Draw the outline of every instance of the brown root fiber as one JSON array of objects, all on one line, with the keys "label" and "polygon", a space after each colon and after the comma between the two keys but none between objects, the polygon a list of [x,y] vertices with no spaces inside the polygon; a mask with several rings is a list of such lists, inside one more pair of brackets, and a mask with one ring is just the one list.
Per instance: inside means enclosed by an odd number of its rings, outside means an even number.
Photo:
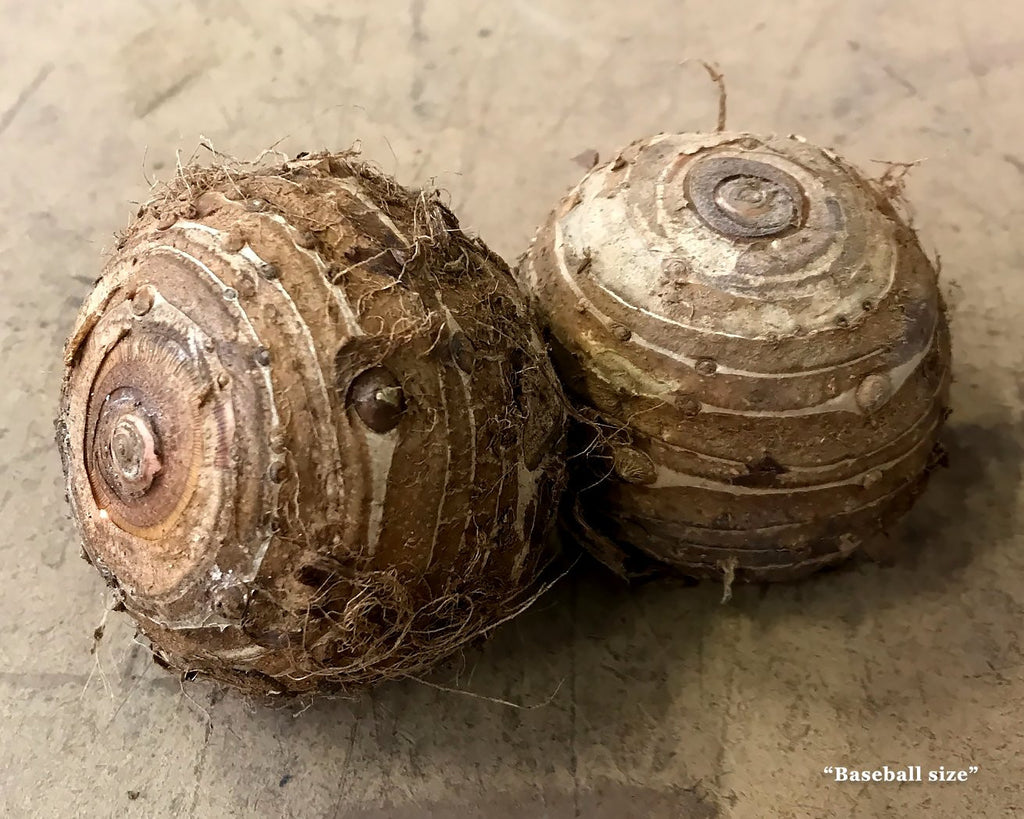
[{"label": "brown root fiber", "polygon": [[508,267],[480,241],[467,237],[436,193],[405,189],[352,154],[321,153],[274,165],[233,163],[183,169],[142,207],[83,308],[67,345],[58,442],[87,557],[113,585],[149,640],[160,663],[187,674],[199,673],[260,694],[344,693],[385,679],[418,674],[519,611],[537,596],[554,551],[548,533],[563,485],[564,398]]},{"label": "brown root fiber", "polygon": [[798,139],[727,133],[665,134],[636,142],[588,174],[563,200],[540,231],[518,269],[521,280],[531,292],[560,376],[585,423],[577,424],[572,491],[567,497],[566,523],[598,558],[625,576],[650,570],[640,557],[687,574],[741,581],[791,578],[840,561],[910,508],[942,454],[936,441],[947,411],[950,364],[949,333],[935,270],[890,198],[900,190],[891,176],[873,184],[837,156]]}]

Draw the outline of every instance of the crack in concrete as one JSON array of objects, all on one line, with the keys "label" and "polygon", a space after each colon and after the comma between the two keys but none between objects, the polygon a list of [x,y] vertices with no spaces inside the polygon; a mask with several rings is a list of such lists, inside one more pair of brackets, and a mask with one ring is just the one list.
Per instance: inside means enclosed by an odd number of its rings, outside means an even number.
[{"label": "crack in concrete", "polygon": [[32,80],[21,90],[13,104],[8,107],[0,117],[0,136],[4,133],[12,123],[20,111],[37,91],[55,67],[52,63],[47,63],[40,69]]}]

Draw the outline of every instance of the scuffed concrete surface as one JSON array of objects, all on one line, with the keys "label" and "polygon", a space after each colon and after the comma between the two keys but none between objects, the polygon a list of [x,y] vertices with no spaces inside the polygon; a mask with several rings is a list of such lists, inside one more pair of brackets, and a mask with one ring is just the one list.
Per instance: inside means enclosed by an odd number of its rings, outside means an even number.
[{"label": "scuffed concrete surface", "polygon": [[[795,0],[789,3],[558,0],[361,2],[34,3],[0,0],[0,384],[0,813],[11,816],[564,817],[1014,816],[1024,814],[1024,679],[1019,632],[1024,602],[1021,467],[1024,450],[1024,281],[1019,222],[1024,214],[1024,108],[1024,6],[1010,2]],[[570,158],[591,147],[605,153],[646,132],[714,127],[716,96],[702,70],[684,59],[713,59],[728,76],[730,127],[804,134],[881,173],[873,159],[918,160],[908,188],[924,244],[940,253],[955,322],[955,413],[947,438],[953,461],[890,542],[891,565],[860,564],[795,586],[739,589],[724,607],[717,588],[654,582],[630,592],[589,568],[431,682],[526,705],[518,709],[408,680],[358,699],[284,711],[261,709],[201,683],[184,687],[153,665],[125,618],[112,614],[95,656],[89,653],[107,601],[100,578],[78,559],[52,440],[61,343],[108,247],[153,177],[164,177],[206,137],[219,149],[244,157],[275,144],[288,153],[361,141],[367,154],[408,183],[434,179],[449,191],[462,220],[510,258],[523,251],[534,226],[582,171]],[[829,782],[824,765],[885,765],[981,767],[966,783],[903,785]]]}]

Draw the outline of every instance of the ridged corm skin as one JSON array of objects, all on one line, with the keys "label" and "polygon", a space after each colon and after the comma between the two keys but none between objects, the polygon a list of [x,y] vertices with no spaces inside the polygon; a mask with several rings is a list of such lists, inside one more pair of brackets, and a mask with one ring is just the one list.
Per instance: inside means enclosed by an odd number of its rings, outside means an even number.
[{"label": "ridged corm skin", "polygon": [[577,425],[579,457],[565,517],[569,526],[603,562],[625,575],[667,566],[686,574],[745,580],[788,579],[837,563],[907,511],[943,454],[937,438],[947,410],[950,369],[949,334],[935,269],[884,190],[832,153],[797,138],[718,133],[664,134],[638,141],[590,173],[567,195],[542,227],[517,271],[535,303],[560,376],[585,423]]},{"label": "ridged corm skin", "polygon": [[537,595],[554,550],[548,535],[564,480],[564,400],[511,272],[480,240],[468,238],[436,193],[405,189],[350,154],[305,154],[285,164],[187,168],[138,212],[89,297],[65,349],[66,374],[57,431],[71,502],[88,558],[102,573],[151,642],[158,661],[185,674],[201,673],[257,694],[344,693],[388,678],[418,674],[519,611]]}]

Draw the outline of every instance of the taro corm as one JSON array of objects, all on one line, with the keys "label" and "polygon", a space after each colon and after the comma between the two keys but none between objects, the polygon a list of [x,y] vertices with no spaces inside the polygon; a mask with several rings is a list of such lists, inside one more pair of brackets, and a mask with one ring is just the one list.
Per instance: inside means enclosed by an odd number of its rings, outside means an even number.
[{"label": "taro corm", "polygon": [[951,344],[935,270],[899,209],[898,173],[873,183],[833,153],[800,139],[717,133],[660,135],[637,141],[607,163],[596,167],[564,198],[536,236],[517,273],[534,300],[560,376],[585,423],[576,425],[575,491],[569,495],[567,523],[601,560],[626,576],[669,567],[688,575],[740,580],[789,579],[837,562],[892,524],[913,503],[942,454],[936,438],[947,413]]},{"label": "taro corm", "polygon": [[547,535],[564,481],[564,400],[512,273],[481,241],[469,238],[436,193],[405,189],[352,154],[323,153],[273,165],[240,163],[185,168],[140,209],[79,315],[65,354],[66,373],[57,430],[72,505],[88,559],[102,573],[150,642],[158,662],[185,674],[200,673],[256,694],[342,693],[392,677],[417,674],[520,611],[536,597],[554,551]]}]

